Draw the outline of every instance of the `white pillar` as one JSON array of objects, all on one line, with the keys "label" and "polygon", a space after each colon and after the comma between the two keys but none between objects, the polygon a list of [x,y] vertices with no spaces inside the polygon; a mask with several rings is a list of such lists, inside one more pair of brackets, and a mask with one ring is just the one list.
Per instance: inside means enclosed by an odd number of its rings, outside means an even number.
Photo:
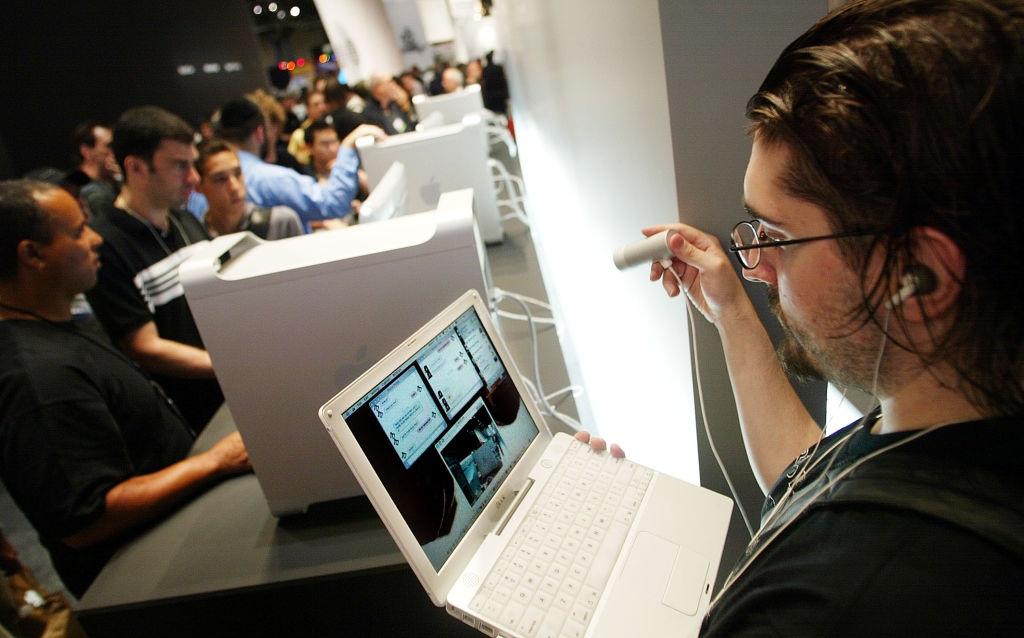
[{"label": "white pillar", "polygon": [[533,236],[549,296],[559,320],[559,334],[571,380],[584,386],[585,395],[576,400],[584,425],[621,444],[633,459],[697,484],[699,474],[685,309],[680,299],[667,299],[660,285],[649,283],[646,267],[619,273],[613,266],[612,251],[621,244],[642,239],[641,227],[678,220],[675,171],[657,0],[595,3],[591,0],[516,0],[494,3],[506,52],[514,117]]},{"label": "white pillar", "polygon": [[373,73],[398,74],[403,68],[402,56],[381,0],[314,0],[326,33],[350,84],[367,79]]}]

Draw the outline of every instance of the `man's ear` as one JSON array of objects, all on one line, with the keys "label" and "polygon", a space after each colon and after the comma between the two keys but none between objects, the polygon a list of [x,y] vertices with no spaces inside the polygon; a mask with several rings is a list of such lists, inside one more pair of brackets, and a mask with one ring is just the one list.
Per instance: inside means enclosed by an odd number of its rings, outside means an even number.
[{"label": "man's ear", "polygon": [[16,253],[21,264],[30,269],[38,271],[43,269],[46,264],[39,242],[27,239],[22,239],[17,246]]},{"label": "man's ear", "polygon": [[924,289],[917,291],[913,296],[901,309],[904,319],[911,321],[921,321],[927,318],[934,319],[944,316],[953,309],[960,295],[966,268],[966,260],[960,246],[943,232],[932,227],[917,227],[910,232],[911,248],[915,266],[927,269],[934,276],[934,280]]},{"label": "man's ear", "polygon": [[129,175],[141,174],[149,170],[149,165],[144,159],[137,156],[130,155],[125,158],[124,165],[126,176]]}]

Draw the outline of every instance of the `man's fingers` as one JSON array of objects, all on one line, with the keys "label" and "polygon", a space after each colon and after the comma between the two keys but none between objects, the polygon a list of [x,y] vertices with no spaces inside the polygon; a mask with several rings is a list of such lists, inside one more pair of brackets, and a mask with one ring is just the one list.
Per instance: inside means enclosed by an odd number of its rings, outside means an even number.
[{"label": "man's fingers", "polygon": [[625,454],[621,447],[617,444],[611,444],[609,447],[607,443],[602,437],[592,437],[588,431],[579,431],[574,436],[575,439],[585,444],[589,444],[594,451],[601,452],[607,449],[614,458],[624,458]]}]

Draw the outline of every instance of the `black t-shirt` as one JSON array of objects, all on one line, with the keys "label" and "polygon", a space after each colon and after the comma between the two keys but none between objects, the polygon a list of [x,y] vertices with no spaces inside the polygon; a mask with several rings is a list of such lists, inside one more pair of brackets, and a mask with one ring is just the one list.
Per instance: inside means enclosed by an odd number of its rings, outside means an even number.
[{"label": "black t-shirt", "polygon": [[[184,211],[171,210],[168,230],[165,234],[121,209],[113,208],[105,213],[92,227],[105,239],[99,250],[101,265],[96,286],[86,295],[99,321],[115,343],[148,322],[153,321],[161,338],[203,348],[203,343],[187,303],[178,275],[178,267],[208,239],[206,231],[195,217]],[[195,431],[201,430],[223,402],[223,395],[215,379],[185,379],[154,374],[155,378],[175,402]]]},{"label": "black t-shirt", "polygon": [[[763,550],[711,610],[704,623],[701,636],[995,636],[1024,634],[1024,607],[1018,602],[1024,587],[1024,561],[965,528],[907,510],[881,505],[831,503],[819,508],[809,508]],[[951,485],[963,471],[977,469],[997,475],[1018,491],[1024,503],[1024,471],[1019,461],[1024,450],[1024,425],[1018,417],[944,426],[905,443],[900,449],[948,466]],[[815,455],[804,454],[784,473],[768,495],[765,515],[781,500],[790,480],[848,434],[853,433],[847,444],[835,447],[833,464],[826,458],[809,471],[803,485],[814,490],[815,480],[827,467],[830,474],[915,433],[870,434],[870,423],[856,424],[823,440]]]},{"label": "black t-shirt", "polygon": [[54,325],[36,321],[0,320],[0,454],[0,475],[9,492],[38,532],[67,588],[80,597],[117,546],[112,542],[77,550],[64,546],[61,539],[87,528],[104,512],[107,491],[130,477],[155,472],[186,457],[193,440],[185,424],[154,386],[133,364],[113,347],[101,331],[71,323]]}]

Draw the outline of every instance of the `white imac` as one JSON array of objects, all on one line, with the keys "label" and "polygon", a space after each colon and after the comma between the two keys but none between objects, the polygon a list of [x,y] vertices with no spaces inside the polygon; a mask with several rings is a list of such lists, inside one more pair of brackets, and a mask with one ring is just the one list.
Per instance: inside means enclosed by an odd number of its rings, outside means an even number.
[{"label": "white imac", "polygon": [[363,202],[359,212],[359,224],[381,221],[404,215],[407,209],[408,182],[405,167],[401,162],[394,162],[387,170],[382,178],[372,189],[367,199]]},{"label": "white imac", "polygon": [[433,96],[419,95],[412,98],[417,117],[421,122],[426,121],[437,113],[441,115],[443,124],[452,124],[461,122],[466,115],[479,114],[484,109],[480,87],[474,84],[452,93]]},{"label": "white imac", "polygon": [[479,114],[465,116],[461,123],[446,125],[425,131],[417,131],[391,136],[379,141],[367,136],[356,141],[356,146],[369,179],[371,191],[383,180],[385,174],[394,162],[399,161],[404,165],[408,187],[407,213],[415,213],[435,209],[441,192],[472,188],[474,193],[474,210],[481,235],[486,244],[496,244],[504,240],[492,173],[488,163],[488,145],[485,126]]}]

